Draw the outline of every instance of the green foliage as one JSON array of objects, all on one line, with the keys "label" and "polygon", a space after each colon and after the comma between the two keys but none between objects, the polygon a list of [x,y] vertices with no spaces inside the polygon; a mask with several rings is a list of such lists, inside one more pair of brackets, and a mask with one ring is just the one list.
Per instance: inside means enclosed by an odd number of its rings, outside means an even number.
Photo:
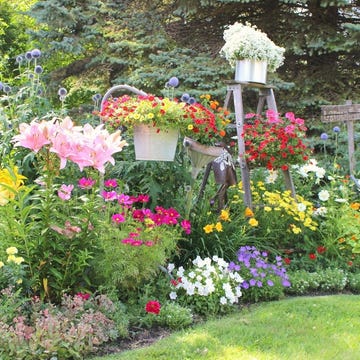
[{"label": "green foliage", "polygon": [[138,161],[132,161],[135,157],[134,149],[132,143],[132,139],[125,137],[129,144],[121,154],[122,158],[118,159],[114,167],[110,169],[107,176],[122,179],[126,190],[130,188],[131,192],[147,194],[150,196],[150,206],[152,209],[156,205],[160,205],[166,207],[174,207],[182,213],[185,213],[184,199],[186,195],[186,187],[190,184],[191,178],[189,168],[189,162],[179,145],[174,162]]},{"label": "green foliage", "polygon": [[[0,226],[3,235],[2,246],[17,246],[24,255],[28,268],[27,272],[32,291],[50,299],[58,300],[64,292],[80,288],[89,282],[84,270],[89,267],[89,262],[97,246],[94,241],[96,237],[96,233],[91,233],[89,224],[95,224],[94,215],[94,202],[85,196],[81,200],[73,199],[67,204],[62,202],[55,193],[60,186],[53,183],[48,179],[47,188],[25,187],[19,191],[17,197],[6,205],[0,208],[1,217]],[[67,228],[75,229],[66,231]]]},{"label": "green foliage", "polygon": [[360,275],[359,273],[353,274],[355,273],[349,273],[348,276],[348,283],[347,288],[352,292],[356,294],[360,294]]},{"label": "green foliage", "polygon": [[0,75],[0,81],[7,81],[8,78],[12,78],[13,74],[17,72],[15,61],[16,56],[24,52],[29,45],[31,44],[26,30],[33,26],[33,20],[26,16],[25,17],[23,12],[27,10],[35,0],[23,1],[19,1],[15,2],[6,0],[1,0],[0,3]]},{"label": "green foliage", "polygon": [[[309,272],[305,270],[290,271],[289,276],[292,286],[286,289],[286,294],[297,295],[303,295],[317,292],[334,293],[340,292],[344,290],[348,283],[348,272],[341,269],[333,268],[322,269],[318,268],[316,272]],[[351,277],[350,289],[354,289],[356,291],[357,284],[356,277],[352,276]]]},{"label": "green foliage", "polygon": [[178,304],[169,302],[164,304],[161,308],[160,313],[156,319],[156,323],[161,326],[168,328],[172,330],[179,330],[185,328],[189,326],[193,323],[193,316],[191,310],[188,308],[183,307]]}]

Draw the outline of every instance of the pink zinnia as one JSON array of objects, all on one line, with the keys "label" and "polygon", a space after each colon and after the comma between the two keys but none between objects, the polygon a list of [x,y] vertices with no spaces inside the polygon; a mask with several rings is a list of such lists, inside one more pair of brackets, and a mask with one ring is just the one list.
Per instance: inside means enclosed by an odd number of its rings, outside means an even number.
[{"label": "pink zinnia", "polygon": [[118,184],[116,179],[109,179],[104,181],[104,186],[106,187],[115,188],[119,185]]},{"label": "pink zinnia", "polygon": [[118,196],[117,194],[117,199],[119,204],[125,206],[129,206],[133,204],[133,199],[128,195],[123,194],[119,194]]},{"label": "pink zinnia", "polygon": [[125,222],[125,216],[122,214],[118,213],[113,215],[112,216],[111,218],[113,222],[118,224],[121,223]]},{"label": "pink zinnia", "polygon": [[80,179],[79,178],[78,185],[81,189],[90,189],[95,185],[96,181],[96,180],[90,178],[86,178],[84,177]]},{"label": "pink zinnia", "polygon": [[133,240],[131,244],[133,246],[140,246],[144,243],[140,240]]},{"label": "pink zinnia", "polygon": [[181,222],[181,226],[184,230],[186,234],[190,234],[191,232],[191,224],[189,220],[184,220]]},{"label": "pink zinnia", "polygon": [[103,191],[102,190],[101,195],[105,201],[111,201],[116,199],[117,198],[117,194],[116,191],[112,191],[108,192],[107,191]]}]

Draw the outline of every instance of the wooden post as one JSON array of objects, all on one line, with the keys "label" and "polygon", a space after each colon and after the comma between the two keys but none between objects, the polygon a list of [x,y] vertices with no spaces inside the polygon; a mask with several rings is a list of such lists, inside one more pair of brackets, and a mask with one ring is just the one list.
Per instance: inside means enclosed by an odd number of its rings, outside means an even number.
[{"label": "wooden post", "polygon": [[355,153],[354,132],[354,121],[360,120],[360,104],[352,104],[352,100],[347,100],[345,105],[329,105],[321,107],[322,114],[321,115],[321,121],[325,123],[340,122],[346,122],[347,126],[348,136],[348,146],[349,166],[350,174],[353,175],[356,167]]}]

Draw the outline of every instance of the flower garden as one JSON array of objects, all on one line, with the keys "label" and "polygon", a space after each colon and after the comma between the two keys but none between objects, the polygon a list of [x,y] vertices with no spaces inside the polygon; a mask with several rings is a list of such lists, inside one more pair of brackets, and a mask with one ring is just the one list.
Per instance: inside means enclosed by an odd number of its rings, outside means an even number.
[{"label": "flower garden", "polygon": [[[183,97],[149,95],[136,97],[124,96],[109,99],[101,110],[98,105],[102,95],[94,94],[94,107],[89,114],[72,116],[66,106],[67,89],[61,88],[54,103],[45,101],[39,49],[24,64],[24,77],[11,84],[0,83],[0,235],[0,358],[5,359],[28,359],[36,353],[36,359],[81,359],[98,351],[103,344],[128,336],[131,331],[158,326],[175,330],[190,326],[200,317],[205,318],[237,311],[246,304],[317,292],[330,293],[346,291],[360,294],[360,211],[359,190],[348,176],[346,157],[341,149],[342,127],[324,129],[320,137],[307,137],[308,123],[289,112],[282,117],[268,110],[264,118],[258,114],[247,114],[244,129],[247,161],[251,169],[252,208],[245,206],[241,181],[228,189],[226,205],[219,212],[212,198],[219,185],[211,178],[201,201],[196,198],[202,180],[191,179],[191,162],[181,140],[187,136],[205,145],[217,146],[226,143],[236,153],[236,140],[231,128],[232,114],[208,94],[197,100],[184,91]],[[145,122],[161,131],[176,125],[181,132],[174,163],[135,162],[131,127],[137,122]],[[296,190],[295,198],[285,187],[280,170],[290,170]],[[165,86],[168,92],[182,85],[173,77]]]}]

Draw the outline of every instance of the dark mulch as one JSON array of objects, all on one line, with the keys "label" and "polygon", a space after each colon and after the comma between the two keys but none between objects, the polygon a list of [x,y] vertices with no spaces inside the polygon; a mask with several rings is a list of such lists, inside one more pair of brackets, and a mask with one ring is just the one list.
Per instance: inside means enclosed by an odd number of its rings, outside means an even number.
[{"label": "dark mulch", "polygon": [[121,352],[123,351],[136,349],[141,348],[148,346],[157,341],[170,335],[171,331],[167,329],[161,328],[153,328],[149,329],[144,329],[132,333],[134,334],[125,339],[119,339],[119,340],[102,345],[100,349],[96,352],[96,356],[102,356]]}]

